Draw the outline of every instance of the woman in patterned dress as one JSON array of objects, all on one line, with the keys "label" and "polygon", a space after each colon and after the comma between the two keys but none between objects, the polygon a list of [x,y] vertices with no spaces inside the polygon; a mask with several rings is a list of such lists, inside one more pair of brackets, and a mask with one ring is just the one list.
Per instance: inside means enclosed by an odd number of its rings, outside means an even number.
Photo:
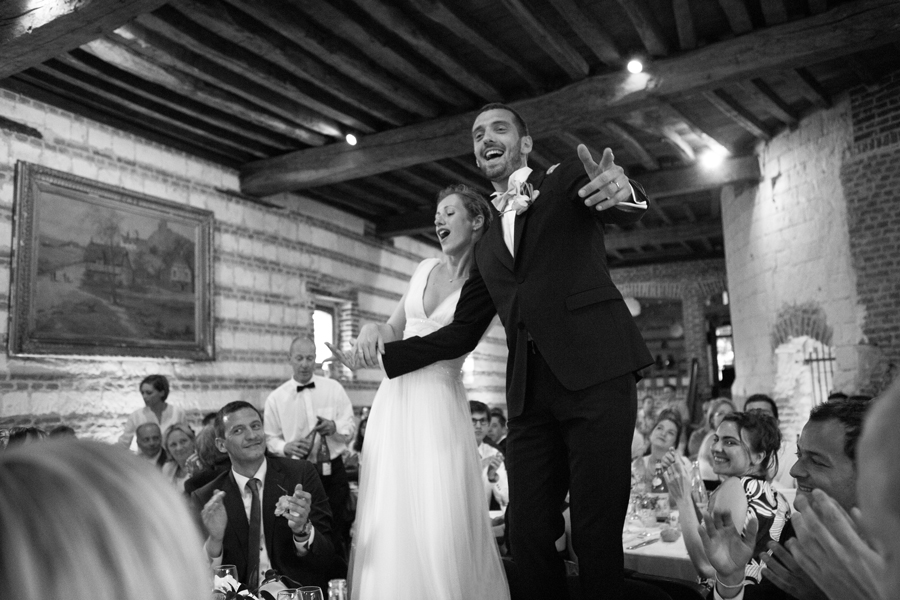
[{"label": "woman in patterned dress", "polygon": [[[790,518],[791,510],[788,501],[770,485],[770,479],[777,470],[777,456],[781,443],[781,434],[774,418],[757,410],[746,413],[739,412],[726,415],[716,429],[712,451],[714,472],[725,479],[711,496],[709,502],[709,512],[729,512],[737,530],[743,533],[750,515],[755,515],[758,525],[754,552],[745,569],[745,584],[757,584],[761,579],[761,564],[758,557],[761,552],[765,552],[769,541],[779,541],[783,530]],[[689,554],[695,568],[702,578],[714,578],[715,572],[707,559],[698,531],[698,515],[690,493],[690,472],[683,461],[670,456],[666,473],[670,494],[676,501],[679,512],[679,519]]]}]

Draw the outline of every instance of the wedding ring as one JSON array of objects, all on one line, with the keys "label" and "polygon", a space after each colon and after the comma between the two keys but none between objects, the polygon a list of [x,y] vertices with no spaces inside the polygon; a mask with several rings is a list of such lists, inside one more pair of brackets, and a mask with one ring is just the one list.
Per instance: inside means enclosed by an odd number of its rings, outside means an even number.
[{"label": "wedding ring", "polygon": [[613,182],[616,186],[617,187],[617,191],[619,191],[621,188],[617,181],[613,180]]}]

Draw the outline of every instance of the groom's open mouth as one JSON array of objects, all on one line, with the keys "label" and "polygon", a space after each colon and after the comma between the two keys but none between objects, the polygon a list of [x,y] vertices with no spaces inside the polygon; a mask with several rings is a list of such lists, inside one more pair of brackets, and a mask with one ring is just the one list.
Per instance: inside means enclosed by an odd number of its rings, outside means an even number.
[{"label": "groom's open mouth", "polygon": [[488,149],[483,152],[483,156],[485,160],[490,161],[502,157],[504,154],[504,150],[501,148],[493,147]]}]

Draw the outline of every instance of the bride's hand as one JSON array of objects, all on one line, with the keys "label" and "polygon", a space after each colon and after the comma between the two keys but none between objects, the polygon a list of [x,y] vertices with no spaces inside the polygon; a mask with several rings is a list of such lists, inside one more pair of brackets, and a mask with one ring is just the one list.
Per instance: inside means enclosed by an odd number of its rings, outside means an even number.
[{"label": "bride's hand", "polygon": [[378,355],[385,352],[384,341],[379,326],[375,324],[366,324],[360,331],[356,343],[352,352],[354,361],[361,363],[370,368],[379,368]]},{"label": "bride's hand", "polygon": [[353,349],[349,353],[345,353],[341,350],[330,343],[325,342],[325,344],[332,354],[332,358],[338,361],[348,368],[354,371],[361,367],[354,358]]}]

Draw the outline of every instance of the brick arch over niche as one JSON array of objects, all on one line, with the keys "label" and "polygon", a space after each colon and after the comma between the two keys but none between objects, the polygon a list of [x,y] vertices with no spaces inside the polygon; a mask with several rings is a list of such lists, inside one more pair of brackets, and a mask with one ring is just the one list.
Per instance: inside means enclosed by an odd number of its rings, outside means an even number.
[{"label": "brick arch over niche", "polygon": [[697,358],[699,364],[698,393],[701,398],[708,397],[711,392],[709,377],[710,370],[705,313],[707,299],[728,290],[724,262],[719,260],[674,263],[617,269],[612,269],[611,276],[624,297],[662,298],[682,301],[685,349],[688,357]]},{"label": "brick arch over niche", "polygon": [[785,305],[779,310],[771,335],[771,346],[774,350],[791,339],[807,336],[827,346],[832,346],[833,330],[827,323],[827,317],[822,307],[812,301],[803,304]]}]

